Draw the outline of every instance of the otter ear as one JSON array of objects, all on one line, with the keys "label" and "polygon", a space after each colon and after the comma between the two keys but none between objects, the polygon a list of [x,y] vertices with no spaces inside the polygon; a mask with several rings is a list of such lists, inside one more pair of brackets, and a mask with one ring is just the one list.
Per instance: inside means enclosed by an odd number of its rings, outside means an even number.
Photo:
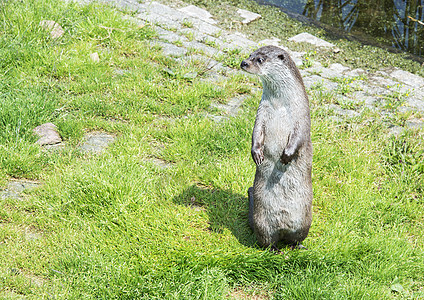
[{"label": "otter ear", "polygon": [[286,57],[282,54],[279,54],[278,57],[279,59],[284,60],[285,58]]}]

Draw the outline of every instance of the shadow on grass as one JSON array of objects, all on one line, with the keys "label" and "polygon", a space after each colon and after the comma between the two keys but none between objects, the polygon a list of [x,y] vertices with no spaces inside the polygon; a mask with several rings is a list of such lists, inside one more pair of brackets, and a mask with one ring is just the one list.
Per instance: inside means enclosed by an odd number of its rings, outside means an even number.
[{"label": "shadow on grass", "polygon": [[212,231],[220,233],[226,228],[231,231],[234,236],[238,239],[241,244],[248,247],[258,247],[256,243],[256,239],[248,224],[248,207],[247,190],[245,195],[236,194],[228,190],[210,189],[206,187],[196,185],[192,185],[172,200],[177,204],[184,205],[196,210],[205,210],[209,216],[210,227],[208,228]]}]

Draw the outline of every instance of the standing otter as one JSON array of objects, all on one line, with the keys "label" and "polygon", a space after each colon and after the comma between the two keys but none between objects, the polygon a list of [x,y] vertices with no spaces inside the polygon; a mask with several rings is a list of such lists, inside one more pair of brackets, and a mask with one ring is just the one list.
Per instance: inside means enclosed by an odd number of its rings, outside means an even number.
[{"label": "standing otter", "polygon": [[263,84],[263,94],[257,112],[255,124],[253,129],[251,155],[257,166],[253,187],[248,189],[249,203],[249,223],[257,238],[260,245],[279,252],[276,243],[280,241],[293,247],[304,248],[301,244],[308,234],[312,219],[312,183],[311,179],[312,159],[312,145],[310,133],[311,123],[310,119],[309,102],[300,73],[287,52],[277,46],[265,46],[257,50],[241,63],[241,68],[245,71],[259,76]]}]

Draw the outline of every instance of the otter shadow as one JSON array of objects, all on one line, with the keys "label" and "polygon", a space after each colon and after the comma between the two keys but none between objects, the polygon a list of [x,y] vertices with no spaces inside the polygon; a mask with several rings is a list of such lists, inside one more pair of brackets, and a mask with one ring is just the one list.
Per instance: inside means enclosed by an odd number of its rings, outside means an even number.
[{"label": "otter shadow", "polygon": [[219,233],[223,232],[225,228],[231,231],[241,244],[248,247],[258,247],[254,234],[249,227],[248,218],[248,205],[247,190],[245,195],[237,194],[227,190],[210,189],[196,185],[192,185],[186,189],[179,195],[173,198],[174,203],[187,206],[195,210],[203,210],[209,215],[209,230]]}]

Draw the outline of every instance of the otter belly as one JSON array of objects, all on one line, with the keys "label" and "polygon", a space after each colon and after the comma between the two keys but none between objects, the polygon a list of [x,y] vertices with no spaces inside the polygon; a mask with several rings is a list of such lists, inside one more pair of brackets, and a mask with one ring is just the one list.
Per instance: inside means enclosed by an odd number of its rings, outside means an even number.
[{"label": "otter belly", "polygon": [[262,165],[258,166],[253,187],[254,203],[253,221],[261,241],[260,242],[265,246],[273,244],[281,240],[291,243],[301,242],[306,236],[308,232],[310,224],[307,220],[310,213],[310,209],[312,198],[312,192],[307,184],[308,180],[304,178],[305,174],[295,163],[286,165],[282,165],[279,161],[275,163],[273,161],[265,159]]}]

